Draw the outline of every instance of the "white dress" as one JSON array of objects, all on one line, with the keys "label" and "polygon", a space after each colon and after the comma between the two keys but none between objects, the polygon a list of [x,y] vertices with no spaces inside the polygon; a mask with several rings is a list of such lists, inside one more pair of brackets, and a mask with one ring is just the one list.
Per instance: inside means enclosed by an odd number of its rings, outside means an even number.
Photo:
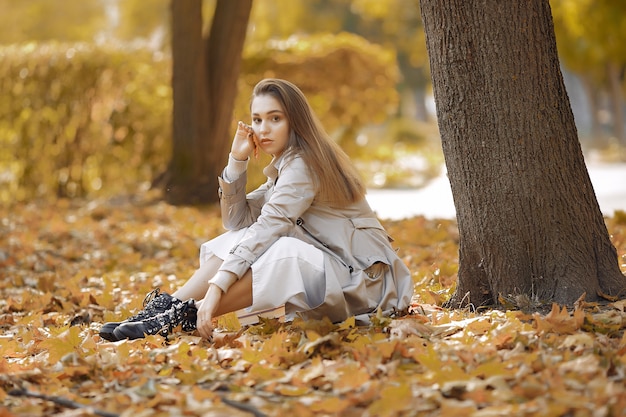
[{"label": "white dress", "polygon": [[[275,243],[251,265],[253,285],[253,304],[239,315],[243,316],[256,314],[263,315],[269,313],[278,314],[282,312],[280,308],[284,306],[285,315],[287,320],[291,320],[297,312],[311,310],[322,304],[325,290],[324,253],[320,250],[309,244],[295,238],[287,237],[282,237]],[[201,245],[200,252],[200,265],[204,264],[210,257],[215,256],[222,260],[228,255],[231,248],[235,246],[245,234],[246,228],[235,231],[229,231]],[[276,279],[282,276],[286,279]]]}]

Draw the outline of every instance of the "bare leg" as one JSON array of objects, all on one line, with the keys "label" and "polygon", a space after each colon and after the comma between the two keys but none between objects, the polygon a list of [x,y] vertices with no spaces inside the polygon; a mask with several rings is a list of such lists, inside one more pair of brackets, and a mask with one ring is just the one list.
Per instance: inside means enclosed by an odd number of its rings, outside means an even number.
[{"label": "bare leg", "polygon": [[212,319],[221,315],[239,310],[252,304],[252,272],[250,268],[242,278],[237,281],[224,294],[217,286],[210,286],[205,296],[202,300],[196,301],[197,313],[197,329],[201,336],[209,339],[213,331]]},{"label": "bare leg", "polygon": [[215,317],[247,307],[249,307],[252,303],[252,270],[248,268],[248,271],[237,281],[229,288],[227,292],[223,294],[214,315]]},{"label": "bare leg", "polygon": [[182,287],[171,295],[183,301],[190,299],[199,300],[203,299],[206,294],[209,285],[208,282],[216,273],[223,262],[223,260],[215,256],[213,256],[200,267],[194,273]]}]

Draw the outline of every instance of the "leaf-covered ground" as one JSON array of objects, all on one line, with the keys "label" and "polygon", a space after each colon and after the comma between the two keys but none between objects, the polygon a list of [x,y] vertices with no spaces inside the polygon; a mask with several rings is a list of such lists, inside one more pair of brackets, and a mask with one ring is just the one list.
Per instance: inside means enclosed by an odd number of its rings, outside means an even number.
[{"label": "leaf-covered ground", "polygon": [[[523,309],[533,303],[509,299],[511,310],[447,310],[439,307],[454,288],[457,268],[458,233],[454,221],[418,218],[385,223],[410,268],[416,284],[413,314],[393,320],[380,318],[370,327],[355,327],[352,319],[340,324],[297,321],[287,324],[267,319],[256,325],[238,329],[233,319],[220,321],[223,329],[212,344],[192,334],[176,334],[167,341],[158,335],[135,341],[105,342],[98,335],[100,323],[125,318],[141,306],[145,294],[156,287],[172,292],[196,267],[199,244],[222,231],[217,208],[175,208],[165,204],[120,199],[106,202],[27,204],[0,209],[0,354],[0,416],[250,416],[626,416],[626,301],[612,301],[601,306],[580,300],[575,308],[555,306],[542,311]],[[619,212],[606,221],[619,255],[623,271],[626,267],[626,216]]]}]

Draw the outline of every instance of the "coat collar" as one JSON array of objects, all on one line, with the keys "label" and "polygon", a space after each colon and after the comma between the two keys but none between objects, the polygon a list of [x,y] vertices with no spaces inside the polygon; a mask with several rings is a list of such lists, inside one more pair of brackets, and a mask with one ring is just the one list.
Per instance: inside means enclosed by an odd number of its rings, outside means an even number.
[{"label": "coat collar", "polygon": [[284,161],[286,152],[284,152],[278,157],[274,157],[271,161],[263,170],[264,175],[269,178],[275,181],[277,179],[279,170],[281,166]]}]

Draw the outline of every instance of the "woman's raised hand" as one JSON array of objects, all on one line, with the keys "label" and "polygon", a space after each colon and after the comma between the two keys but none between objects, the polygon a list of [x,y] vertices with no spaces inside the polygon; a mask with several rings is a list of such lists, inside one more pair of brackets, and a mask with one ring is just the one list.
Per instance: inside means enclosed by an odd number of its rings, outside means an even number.
[{"label": "woman's raised hand", "polygon": [[237,160],[243,161],[248,159],[251,154],[254,154],[255,158],[258,158],[258,140],[251,126],[239,121],[236,133],[232,143],[231,152],[232,156]]}]

